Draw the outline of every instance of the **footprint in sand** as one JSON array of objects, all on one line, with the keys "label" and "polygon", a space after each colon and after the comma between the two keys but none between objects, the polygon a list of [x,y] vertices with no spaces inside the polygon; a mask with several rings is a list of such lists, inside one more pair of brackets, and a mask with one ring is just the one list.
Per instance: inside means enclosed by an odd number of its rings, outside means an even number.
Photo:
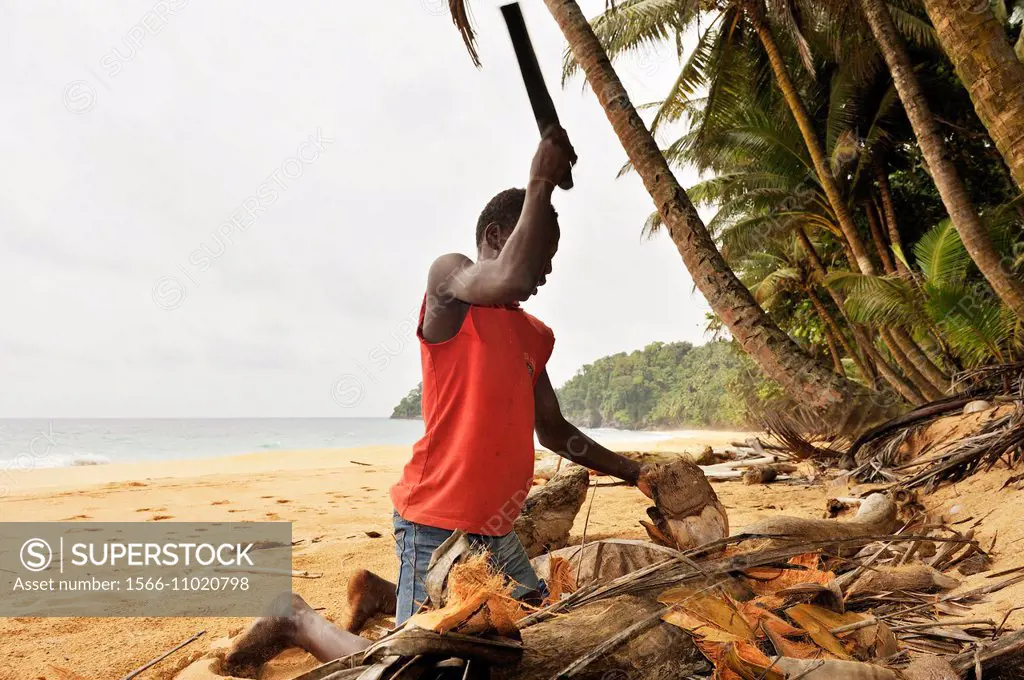
[{"label": "footprint in sand", "polygon": [[125,486],[130,487],[145,487],[149,485],[144,482],[136,481],[130,481],[125,484]]},{"label": "footprint in sand", "polygon": [[280,515],[270,512],[272,513],[266,513],[265,516],[268,520],[276,520],[280,519]]},{"label": "footprint in sand", "polygon": [[231,513],[236,513],[241,512],[244,510],[242,509],[229,509],[228,512]]},{"label": "footprint in sand", "polygon": [[164,520],[173,519],[173,516],[169,515],[154,515],[151,519],[151,521],[160,521]]},{"label": "footprint in sand", "polygon": [[82,520],[86,520],[91,519],[89,515],[82,514],[77,515],[65,518],[58,521],[67,521]]},{"label": "footprint in sand", "polygon": [[270,495],[266,495],[259,497],[262,499],[269,499],[274,498],[274,496]]},{"label": "footprint in sand", "polygon": [[136,512],[148,512],[153,510],[152,508],[144,507],[143,508],[139,508],[134,511]]},{"label": "footprint in sand", "polygon": [[228,500],[220,500],[218,501],[214,501],[210,504],[216,506],[221,505],[225,505],[230,503],[230,501]]},{"label": "footprint in sand", "polygon": [[286,504],[291,502],[291,500],[287,499],[278,499],[277,498],[276,503],[281,504]]}]

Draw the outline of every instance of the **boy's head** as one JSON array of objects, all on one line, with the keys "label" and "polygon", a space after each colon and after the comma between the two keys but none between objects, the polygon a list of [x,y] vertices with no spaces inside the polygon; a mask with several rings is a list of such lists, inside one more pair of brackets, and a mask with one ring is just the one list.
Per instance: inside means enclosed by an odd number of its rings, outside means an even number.
[{"label": "boy's head", "polygon": [[[476,239],[479,259],[485,259],[497,257],[518,223],[525,201],[526,193],[524,189],[511,188],[498,193],[487,203],[479,217],[476,228]],[[546,283],[546,276],[552,272],[551,262],[557,250],[559,237],[557,214],[552,206],[551,210],[555,221],[555,228],[552,233],[550,252],[542,275],[537,283],[538,288]]]}]

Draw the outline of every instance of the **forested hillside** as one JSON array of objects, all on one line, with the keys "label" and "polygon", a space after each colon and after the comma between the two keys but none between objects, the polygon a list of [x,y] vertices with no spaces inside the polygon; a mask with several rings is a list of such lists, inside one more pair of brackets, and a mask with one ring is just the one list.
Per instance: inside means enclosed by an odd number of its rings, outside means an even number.
[{"label": "forested hillside", "polygon": [[561,408],[568,419],[580,426],[634,429],[690,426],[701,427],[730,427],[748,424],[748,407],[769,397],[772,390],[757,374],[748,360],[727,341],[715,341],[696,347],[687,342],[667,343],[655,342],[641,350],[609,356],[585,366],[559,390]]},{"label": "forested hillside", "polygon": [[422,383],[420,383],[405,396],[394,409],[390,417],[394,419],[416,419],[422,417],[421,399],[422,393]]},{"label": "forested hillside", "polygon": [[[686,342],[667,343],[655,342],[640,350],[608,356],[584,366],[558,390],[561,407],[567,419],[580,426],[632,429],[684,427],[736,427],[752,424],[747,410],[775,395],[776,391],[760,377],[752,363],[729,342],[716,341],[696,347]],[[420,418],[422,385],[413,389],[394,409],[391,418]]]}]

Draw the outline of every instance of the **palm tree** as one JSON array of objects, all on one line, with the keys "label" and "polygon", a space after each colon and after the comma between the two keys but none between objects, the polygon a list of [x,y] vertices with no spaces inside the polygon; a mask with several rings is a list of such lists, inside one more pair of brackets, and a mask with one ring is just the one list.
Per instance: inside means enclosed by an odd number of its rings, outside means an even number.
[{"label": "palm tree", "polygon": [[[723,0],[719,3],[684,2],[668,3],[657,0],[626,0],[594,20],[594,30],[612,55],[674,35],[678,44],[684,31],[705,14],[701,8],[713,7],[712,17],[655,121],[655,128],[663,120],[671,120],[683,114],[697,86],[707,85],[708,93],[705,107],[713,111],[717,104],[727,105],[735,101],[736,94],[730,83],[737,63],[756,70],[767,68],[783,95],[790,114],[796,122],[812,161],[811,172],[815,174],[857,267],[868,274],[876,272],[867,249],[830,167],[830,162],[790,70],[774,30],[768,21],[765,0]],[[807,69],[813,68],[806,41],[791,17],[787,23]],[[566,74],[571,73],[574,65],[567,63]],[[706,118],[713,120],[713,113]]]},{"label": "palm tree", "polygon": [[867,391],[860,386],[835,374],[808,355],[771,321],[728,266],[686,193],[678,183],[653,137],[631,102],[608,57],[586,18],[574,0],[545,0],[546,5],[562,31],[575,58],[600,102],[627,155],[652,197],[664,224],[698,288],[741,346],[761,367],[767,376],[779,382],[796,402],[827,414],[842,426],[849,426],[847,419],[866,404]]},{"label": "palm tree", "polygon": [[[924,0],[924,6],[935,28],[943,48],[955,67],[959,77],[968,90],[975,109],[1010,170],[1017,187],[1024,191],[1024,65],[1009,42],[1003,26],[987,2],[966,2],[962,0]],[[1024,37],[1018,44],[1024,48]]]},{"label": "palm tree", "polygon": [[[849,190],[834,176],[835,154],[857,156],[854,126],[863,121],[870,125],[857,166],[850,174],[855,183],[864,173],[860,165],[888,140],[884,125],[898,99],[894,91],[885,93],[877,103],[876,115],[866,121],[858,120],[858,91],[878,72],[881,58],[871,41],[855,41],[858,47],[850,48],[834,35],[838,30],[865,32],[863,25],[851,24],[846,18],[814,17],[833,34],[808,34],[825,51],[843,60],[832,76],[824,138],[833,154],[824,147],[804,98],[788,72],[786,60],[764,15],[764,0],[729,0],[717,9],[679,75],[669,96],[660,106],[652,127],[683,117],[689,118],[693,129],[664,152],[671,162],[684,160],[700,170],[716,169],[718,136],[766,136],[748,146],[773,142],[754,122],[737,117],[733,110],[743,108],[767,90],[770,97],[781,90],[787,111],[771,111],[766,123],[774,128],[784,127],[788,111],[796,125],[806,153],[787,149],[804,163],[801,179],[812,178],[826,214],[819,217],[839,236],[852,268],[870,274],[877,272],[849,209]],[[594,30],[614,55],[675,34],[678,45],[680,32],[693,21],[701,5],[694,3],[667,3],[656,0],[627,0],[593,21]],[[883,335],[895,359],[906,364],[906,372],[928,396],[938,397],[948,386],[948,376],[899,328]],[[920,18],[900,12],[901,30],[927,44],[931,34]],[[803,56],[807,70],[813,69],[804,37],[792,16],[787,22],[797,51]],[[712,231],[721,216],[734,214],[727,205],[711,223]],[[568,55],[564,72],[567,77],[576,67]],[[704,98],[695,98],[693,92],[702,86],[708,91]],[[767,86],[773,77],[762,75],[766,70],[773,74],[778,90]],[[749,226],[760,226],[766,217],[758,216]],[[758,179],[755,189],[763,194],[761,183],[772,179]],[[735,200],[745,211],[746,195]],[[880,251],[883,261],[889,250]]]},{"label": "palm tree", "polygon": [[[719,241],[731,265],[741,261],[746,253],[764,251],[779,234],[796,232],[818,276],[824,278],[825,266],[804,233],[805,229],[833,236],[842,243],[842,233],[821,187],[807,174],[811,163],[796,126],[788,117],[773,88],[761,94],[743,89],[744,74],[732,73],[730,88],[736,95],[727,106],[717,102],[714,121],[709,123],[707,107],[689,114],[694,131],[672,145],[664,154],[674,163],[692,165],[717,175],[686,190],[696,203],[718,208],[707,226]],[[914,381],[910,386],[884,362],[878,367],[885,379],[901,394],[913,402],[918,391],[930,398],[939,398],[949,380],[905,331],[894,327],[881,335],[905,374]],[[840,117],[830,112],[858,109],[871,120],[865,139],[875,154],[888,134],[882,129],[889,98],[883,94],[876,110],[849,96],[844,88],[833,86],[829,102],[829,132],[834,131]],[[862,375],[873,382],[873,365],[880,361],[865,330],[851,327],[860,352],[843,343]],[[858,177],[869,174],[859,166],[870,163],[871,155],[865,152],[858,159],[858,167],[848,174]],[[842,296],[835,290],[827,289],[840,311],[843,307]],[[656,215],[648,220],[647,231],[659,227]],[[830,132],[828,138],[838,140],[842,135]],[[847,114],[845,122],[858,123]]]},{"label": "palm tree", "polygon": [[963,181],[948,154],[937,123],[914,71],[906,48],[897,32],[894,22],[883,0],[860,0],[861,6],[889,69],[937,189],[954,227],[958,231],[966,249],[999,298],[1011,309],[1018,319],[1024,320],[1024,282],[1012,272],[1012,262],[1000,256],[968,195]]},{"label": "palm tree", "polygon": [[[913,328],[921,336],[937,331],[948,340],[951,349],[968,368],[991,362],[1011,362],[1020,358],[1024,347],[1024,327],[983,281],[971,276],[971,260],[958,233],[948,218],[926,233],[914,246],[915,261],[919,270],[915,280],[893,275],[874,277],[851,273],[837,272],[829,276],[829,282],[847,292],[846,309],[851,318],[861,322]],[[1010,251],[1012,222],[1019,219],[1013,205],[1008,205],[995,210],[986,220],[986,227],[1002,252]]]}]

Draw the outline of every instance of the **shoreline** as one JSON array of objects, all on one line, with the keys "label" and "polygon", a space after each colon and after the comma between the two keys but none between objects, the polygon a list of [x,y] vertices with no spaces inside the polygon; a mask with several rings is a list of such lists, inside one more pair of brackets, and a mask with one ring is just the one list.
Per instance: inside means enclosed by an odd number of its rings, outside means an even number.
[{"label": "shoreline", "polygon": [[[110,460],[109,455],[101,452],[75,454],[85,457],[86,462],[61,465],[45,464],[52,453],[31,457],[28,464],[21,457],[0,459],[0,500],[23,482],[34,488],[58,485],[126,481],[138,478],[153,478],[195,476],[197,470],[207,470],[209,474],[225,471],[236,465],[248,464],[263,472],[335,466],[332,457],[343,458],[346,452],[392,452],[396,450],[411,451],[413,443],[356,444],[349,446],[314,448],[265,448],[226,453],[201,454],[145,460]],[[706,440],[716,446],[727,446],[733,441],[740,441],[757,433],[749,431],[698,429],[649,430],[622,430],[614,428],[586,428],[584,431],[611,450],[625,451],[634,450],[669,451],[707,445]],[[535,440],[535,447],[539,452],[543,448]],[[47,478],[54,480],[50,485],[42,481]],[[338,466],[346,467],[343,460]]]}]

